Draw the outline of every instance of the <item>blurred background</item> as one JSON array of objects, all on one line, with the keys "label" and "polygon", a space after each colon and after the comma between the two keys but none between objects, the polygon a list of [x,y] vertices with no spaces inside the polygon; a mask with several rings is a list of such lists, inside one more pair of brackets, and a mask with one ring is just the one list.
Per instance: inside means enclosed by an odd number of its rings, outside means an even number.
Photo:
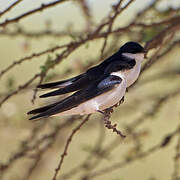
[{"label": "blurred background", "polygon": [[121,46],[128,41],[137,41],[148,49],[147,58],[143,64],[141,76],[135,84],[126,94],[124,103],[115,108],[110,120],[127,136],[122,138],[104,127],[101,114],[93,114],[75,135],[70,143],[61,168],[56,179],[89,180],[93,179],[104,180],[129,180],[133,179],[144,180],[180,180],[180,174],[180,0],[145,0],[105,0],[101,1],[93,0],[59,0],[55,1],[45,0],[33,0],[6,1],[0,0],[0,135],[0,179],[7,180],[28,180],[53,179],[55,172],[68,139],[72,132],[86,117],[79,116],[67,117],[55,117],[33,122],[28,120],[27,111],[37,107],[57,100],[64,97],[41,99],[37,97],[45,92],[36,88],[39,83],[66,79],[82,72],[113,54]]}]

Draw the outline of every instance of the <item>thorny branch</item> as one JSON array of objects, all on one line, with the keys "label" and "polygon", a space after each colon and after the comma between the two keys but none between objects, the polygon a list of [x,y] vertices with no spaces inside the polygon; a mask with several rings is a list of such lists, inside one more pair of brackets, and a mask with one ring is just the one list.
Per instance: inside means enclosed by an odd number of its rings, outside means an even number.
[{"label": "thorny branch", "polygon": [[[164,137],[166,138],[162,140],[157,144],[153,146],[147,150],[138,154],[138,155],[133,157],[129,159],[127,159],[121,162],[119,162],[113,165],[98,171],[94,172],[87,177],[83,177],[86,179],[94,179],[94,178],[109,172],[111,172],[122,167],[124,167],[133,162],[141,159],[148,156],[149,155],[155,152],[160,150],[165,147],[164,145],[164,141],[166,141],[167,137]],[[173,137],[179,133],[180,127],[177,128],[177,129],[168,135],[169,139]]]},{"label": "thorny branch", "polygon": [[21,2],[23,0],[17,0],[13,3],[9,6],[9,7],[4,10],[5,11],[0,12],[0,17],[7,13],[9,11]]},{"label": "thorny branch", "polygon": [[176,147],[176,153],[174,159],[174,171],[172,175],[172,180],[176,180],[180,179],[180,172],[179,174],[180,170],[180,160],[179,162],[180,156],[180,132],[179,130],[178,141]]},{"label": "thorny branch", "polygon": [[68,0],[55,0],[55,1],[45,4],[41,4],[41,6],[39,7],[24,13],[16,17],[10,19],[6,19],[5,21],[0,23],[0,27],[3,27],[11,23],[17,22],[22,19],[26,17],[36,13],[36,12],[40,12],[46,9],[54,6],[60,3],[64,3],[63,2]]},{"label": "thorny branch", "polygon": [[[38,126],[35,126],[30,135],[29,138],[24,141],[22,141],[21,145],[20,150],[13,154],[6,163],[3,164],[2,162],[0,165],[0,176],[2,179],[3,174],[18,160],[21,158],[25,157],[29,157],[28,153],[33,151],[36,150],[37,150],[33,156],[39,156],[37,155],[41,153],[39,151],[47,151],[48,147],[50,147],[55,141],[56,136],[61,132],[61,130],[72,125],[75,120],[79,119],[80,118],[76,116],[68,118],[64,123],[56,125],[52,131],[48,134],[44,134],[41,138],[37,139],[38,135],[42,130],[46,124],[46,122]],[[39,147],[42,143],[43,145],[45,142],[46,146],[42,149],[40,150]],[[33,144],[32,146],[32,142],[34,142]],[[46,142],[50,141],[49,142],[49,143]]]},{"label": "thorny branch", "polygon": [[[131,0],[124,6],[122,6],[123,0],[118,0],[109,13],[99,24],[94,25],[91,9],[86,0],[81,0],[77,1],[84,15],[86,22],[86,27],[82,30],[77,31],[73,30],[69,31],[65,30],[60,31],[56,31],[49,29],[36,32],[28,31],[18,24],[14,31],[7,28],[10,24],[17,23],[22,19],[66,1],[67,0],[58,0],[43,4],[39,7],[26,12],[18,16],[6,20],[0,23],[0,27],[4,27],[0,31],[0,36],[15,37],[20,36],[24,38],[39,38],[48,36],[53,38],[71,36],[77,37],[66,44],[60,44],[51,48],[48,48],[43,51],[34,53],[30,55],[13,61],[14,62],[5,68],[0,70],[0,78],[6,77],[11,70],[27,61],[38,60],[39,57],[54,53],[58,50],[56,57],[52,59],[50,65],[45,66],[44,71],[40,71],[30,78],[23,84],[19,86],[13,91],[6,93],[0,97],[0,107],[6,102],[11,100],[9,99],[21,92],[25,91],[32,86],[34,81],[38,79],[40,84],[47,76],[49,71],[59,64],[67,57],[80,47],[95,40],[103,39],[103,43],[101,48],[99,61],[112,54],[122,43],[122,39],[126,38],[130,40],[138,41],[145,44],[145,47],[148,53],[148,60],[144,65],[142,71],[142,75],[155,64],[162,61],[165,56],[172,52],[175,47],[179,47],[180,41],[178,35],[180,28],[180,7],[175,9],[170,8],[164,12],[157,9],[156,6],[161,0],[153,1],[143,9],[138,12],[125,26],[113,28],[113,25],[124,10],[128,10],[128,7],[136,0]],[[164,137],[155,145],[144,151],[143,151],[141,139],[147,133],[146,129],[140,132],[137,128],[149,119],[154,118],[156,114],[161,114],[160,110],[162,109],[164,104],[168,103],[170,100],[179,96],[179,86],[170,92],[160,96],[149,97],[145,100],[153,99],[154,103],[151,109],[141,114],[141,116],[133,119],[132,123],[129,123],[124,127],[127,137],[122,141],[130,143],[132,142],[135,153],[131,156],[127,155],[123,160],[117,163],[113,163],[108,167],[97,170],[96,168],[101,165],[104,159],[108,159],[112,153],[114,149],[118,148],[121,144],[122,139],[117,137],[104,147],[103,144],[106,139],[102,133],[92,149],[88,151],[89,155],[75,167],[69,170],[60,177],[63,179],[68,179],[79,173],[83,180],[93,179],[111,172],[126,166],[136,161],[140,161],[143,157],[147,157],[157,151],[162,151],[177,135],[178,139],[176,146],[174,160],[174,170],[172,176],[172,180],[176,180],[180,177],[178,173],[179,167],[179,136],[180,128],[179,126],[170,133],[164,134]],[[34,126],[31,131],[31,135],[26,140],[22,142],[18,151],[13,153],[6,163],[0,163],[0,178],[2,179],[7,172],[19,159],[26,158],[31,159],[32,163],[28,167],[26,172],[22,179],[29,179],[40,162],[44,153],[52,146],[60,133],[66,128],[71,128],[74,121],[82,118],[74,116],[69,118],[63,123],[51,127],[49,133],[45,133],[39,138],[40,133],[49,121],[45,121],[39,126]],[[78,131],[88,120],[88,116],[74,129],[67,140],[57,168],[54,175],[53,180],[55,180],[58,173],[62,172],[62,166],[72,139]],[[179,66],[175,70],[167,71],[166,75],[160,74],[157,79],[167,78],[169,75],[174,78],[179,77]],[[3,16],[13,8],[23,1],[21,0],[14,2],[7,8],[0,13],[0,17]],[[145,84],[154,81],[151,77],[144,80]],[[119,133],[116,127],[110,124],[109,128]],[[32,101],[36,99],[37,88],[35,88]],[[85,70],[93,64],[90,63],[81,69]],[[106,116],[106,125],[110,122],[109,117]],[[140,80],[138,85],[144,86],[144,82]],[[149,16],[151,12],[151,21],[146,21]],[[71,67],[66,73],[74,71]],[[134,86],[131,88],[133,92]],[[110,38],[112,41],[110,45]],[[151,128],[149,126],[148,132]]]},{"label": "thorny branch", "polygon": [[[109,19],[108,27],[107,34],[104,39],[104,41],[101,51],[101,58],[103,58],[103,54],[106,46],[107,45],[107,41],[109,33],[112,31],[112,27],[115,20],[119,13],[119,8],[121,6],[122,2],[121,0],[117,3],[118,4],[113,6],[113,10],[115,11],[113,16],[110,16]],[[121,9],[120,8],[121,11],[126,8],[126,6],[127,6],[134,1],[129,1],[129,2],[125,7]]]},{"label": "thorny branch", "polygon": [[[141,138],[145,132],[146,135],[146,131],[144,132],[136,132],[136,137],[134,137],[135,130],[144,123],[148,120],[148,118],[154,117],[157,113],[158,114],[160,109],[162,109],[163,105],[172,98],[175,98],[180,92],[178,88],[175,92],[171,93],[170,93],[159,99],[158,100],[153,106],[151,111],[144,112],[140,117],[136,119],[130,124],[126,125],[127,132],[128,136],[122,141],[126,140],[129,141],[129,139],[139,146],[140,136]],[[88,164],[86,158],[84,162],[75,168],[64,174],[61,178],[64,179],[68,179],[79,172],[83,169],[88,170],[89,172],[97,168],[98,164],[99,166],[104,158],[105,157],[109,157],[109,154],[113,152],[114,149],[119,148],[117,147],[121,145],[121,140],[118,136],[117,138],[104,147],[99,147],[99,149],[95,151],[96,145],[94,148],[90,153],[92,153],[92,157],[96,158],[97,159],[93,162],[89,162]],[[161,141],[161,146],[164,147],[170,144],[171,141],[175,134],[177,133],[178,129],[177,129],[171,133],[166,134],[164,137]],[[84,175],[82,179],[86,178],[91,177],[90,173],[88,173]],[[100,156],[97,156],[96,152],[102,152],[98,154]],[[127,161],[133,157],[128,157]],[[104,173],[100,174],[104,176]],[[129,162],[130,163],[134,161]],[[121,166],[118,167],[121,168]]]},{"label": "thorny branch", "polygon": [[11,70],[14,66],[19,65],[24,62],[30,60],[31,60],[36,57],[36,58],[40,56],[44,55],[48,53],[53,52],[59,49],[66,47],[66,45],[61,45],[63,46],[56,46],[52,48],[46,50],[38,53],[34,53],[31,55],[20,59],[15,61],[10,65],[6,68],[0,72],[0,78],[6,73]]},{"label": "thorny branch", "polygon": [[[26,31],[23,27],[17,26],[19,27],[15,29],[17,30],[12,31],[5,29],[1,30],[0,36],[4,36],[13,37],[21,36],[29,38],[39,38],[48,36],[56,38],[59,37],[59,38],[62,37],[73,35],[78,37],[82,34],[81,33],[80,31],[76,31],[68,32],[67,30],[65,31],[60,31],[48,30],[33,32]],[[130,27],[131,28],[145,28],[147,29],[152,27],[165,26],[165,27],[169,25],[170,24],[175,23],[179,21],[179,16],[174,16],[160,21],[159,22],[147,23],[133,22],[133,21],[126,26],[121,28],[121,27],[110,31],[108,32],[104,32],[106,37],[111,34],[116,33],[122,32],[126,34]],[[87,34],[87,31],[84,31],[83,34]]]},{"label": "thorny branch", "polygon": [[88,115],[76,128],[72,130],[72,132],[68,138],[66,142],[66,143],[63,153],[62,153],[60,161],[57,168],[55,169],[55,173],[52,180],[56,180],[56,178],[58,174],[58,173],[60,170],[63,163],[64,159],[67,154],[68,148],[71,142],[73,137],[78,130],[80,130],[80,129],[89,119],[90,115]]},{"label": "thorny branch", "polygon": [[112,131],[116,133],[120,136],[120,137],[125,138],[126,136],[122,134],[122,132],[116,128],[117,124],[113,124],[113,126],[110,120],[111,113],[113,113],[113,108],[114,108],[118,106],[124,102],[124,97],[119,101],[121,102],[119,102],[115,105],[114,106],[104,110],[103,112],[99,111],[101,113],[104,115],[103,119],[105,127],[108,129],[114,130]]}]

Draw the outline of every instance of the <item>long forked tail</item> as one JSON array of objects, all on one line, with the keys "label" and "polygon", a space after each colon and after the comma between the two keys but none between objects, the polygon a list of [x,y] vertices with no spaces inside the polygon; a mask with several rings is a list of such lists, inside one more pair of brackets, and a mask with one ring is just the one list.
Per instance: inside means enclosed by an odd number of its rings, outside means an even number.
[{"label": "long forked tail", "polygon": [[[61,87],[59,89],[49,92],[40,96],[40,98],[45,98],[47,97],[60,95],[72,92],[79,90],[83,88],[89,84],[89,81],[88,76],[84,75],[81,75],[76,77],[66,81],[66,82],[61,83],[61,86],[63,85],[67,85],[63,87]],[[47,88],[47,83],[46,86]],[[49,87],[49,84],[48,85]],[[57,85],[56,86],[57,88]]]},{"label": "long forked tail", "polygon": [[73,83],[69,80],[65,80],[63,81],[59,81],[50,83],[46,83],[44,84],[38,85],[38,88],[45,89],[49,89],[47,88],[51,89],[58,88],[62,88],[67,86]]},{"label": "long forked tail", "polygon": [[[56,103],[53,103],[49,105],[45,106],[35,109],[32,110],[26,113],[29,115],[32,115],[30,114],[34,115],[36,116],[31,117],[29,120],[40,119],[38,118],[44,117],[44,112],[45,112],[51,109],[52,108],[54,108],[57,104],[58,106],[59,102],[54,102]],[[36,115],[37,113],[39,115]]]},{"label": "long forked tail", "polygon": [[39,87],[38,88],[44,89],[48,89],[61,88],[71,85],[73,82],[81,78],[82,76],[83,75],[79,75],[77,76],[66,80],[54,82],[42,84],[37,86]]},{"label": "long forked tail", "polygon": [[44,112],[50,109],[51,108],[55,107],[59,102],[58,102],[45,106],[35,109],[32,110],[26,113],[29,115],[32,114],[36,114]]}]

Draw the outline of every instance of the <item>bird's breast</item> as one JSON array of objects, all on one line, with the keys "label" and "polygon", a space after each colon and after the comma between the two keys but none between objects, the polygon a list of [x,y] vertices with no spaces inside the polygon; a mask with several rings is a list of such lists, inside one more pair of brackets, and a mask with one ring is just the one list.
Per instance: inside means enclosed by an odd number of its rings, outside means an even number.
[{"label": "bird's breast", "polygon": [[127,71],[126,72],[127,87],[131,86],[138,78],[139,74],[140,74],[141,64],[142,63],[137,63],[134,67],[134,68]]}]

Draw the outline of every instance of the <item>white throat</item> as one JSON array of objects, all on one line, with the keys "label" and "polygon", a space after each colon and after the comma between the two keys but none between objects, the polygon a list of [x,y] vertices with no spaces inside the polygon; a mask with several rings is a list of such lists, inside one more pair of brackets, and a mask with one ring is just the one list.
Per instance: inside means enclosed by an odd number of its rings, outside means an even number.
[{"label": "white throat", "polygon": [[139,53],[135,54],[129,53],[123,53],[122,55],[132,59],[135,59],[136,63],[136,64],[133,69],[132,69],[125,71],[126,78],[127,82],[127,87],[131,86],[137,79],[140,73],[141,65],[141,63],[144,59],[144,53]]},{"label": "white throat", "polygon": [[135,59],[137,63],[138,62],[142,62],[144,59],[144,53],[138,53],[134,54],[130,53],[122,53],[122,55],[132,59]]}]

